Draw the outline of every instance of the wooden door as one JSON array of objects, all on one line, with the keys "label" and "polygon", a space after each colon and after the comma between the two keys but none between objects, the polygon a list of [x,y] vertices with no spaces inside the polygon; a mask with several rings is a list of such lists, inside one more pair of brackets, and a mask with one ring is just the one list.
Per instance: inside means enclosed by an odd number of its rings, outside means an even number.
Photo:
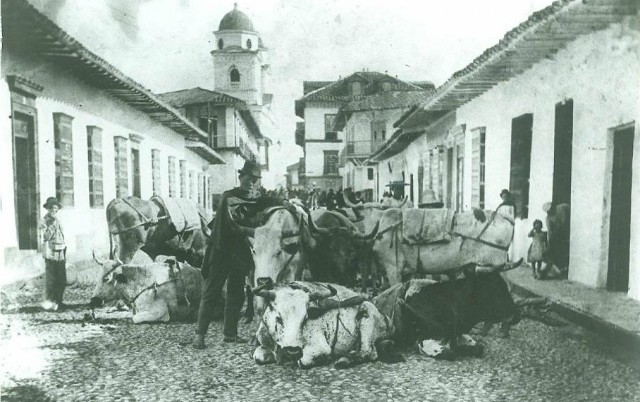
[{"label": "wooden door", "polygon": [[615,291],[628,291],[629,275],[630,243],[631,197],[632,168],[634,135],[634,127],[629,127],[614,132],[614,139],[612,170],[610,227],[609,240],[609,258],[607,282],[607,289]]},{"label": "wooden door", "polygon": [[571,185],[572,163],[573,112],[573,101],[569,100],[558,104],[555,108],[554,152],[553,189],[553,203],[557,205],[562,203],[571,204]]},{"label": "wooden door", "polygon": [[509,189],[512,194],[516,212],[516,217],[520,217],[524,219],[528,218],[529,200],[529,189],[530,171],[531,151],[533,114],[524,114],[512,120],[511,147],[510,178],[510,182]]},{"label": "wooden door", "polygon": [[37,233],[39,205],[37,201],[37,188],[35,158],[35,120],[32,115],[18,112],[13,112],[13,119],[14,176],[14,188],[18,245],[19,249],[38,249],[38,235]]}]

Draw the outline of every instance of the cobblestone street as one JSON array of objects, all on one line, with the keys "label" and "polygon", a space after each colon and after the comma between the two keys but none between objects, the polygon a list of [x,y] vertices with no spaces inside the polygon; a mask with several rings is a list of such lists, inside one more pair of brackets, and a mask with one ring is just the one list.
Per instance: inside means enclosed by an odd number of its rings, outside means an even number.
[{"label": "cobblestone street", "polygon": [[[247,344],[230,346],[221,342],[221,324],[214,322],[205,351],[193,350],[189,344],[194,330],[194,324],[154,324],[134,325],[125,317],[103,315],[96,321],[84,321],[88,311],[81,303],[87,300],[92,290],[88,287],[67,289],[66,297],[72,308],[60,313],[44,313],[37,308],[38,286],[32,285],[24,288],[18,301],[23,307],[16,313],[4,314],[0,330],[0,346],[3,350],[2,399],[8,401],[133,400],[177,401],[181,400],[278,401],[374,400],[493,401],[511,400],[542,401],[556,400],[623,401],[640,400],[640,375],[637,371],[613,358],[604,342],[595,335],[575,326],[552,327],[526,319],[512,329],[510,338],[502,339],[496,327],[486,337],[474,336],[486,344],[486,356],[482,358],[465,358],[454,362],[438,361],[422,356],[415,350],[404,350],[407,362],[396,364],[372,363],[341,371],[330,365],[305,371],[293,366],[257,366],[251,358],[253,348]],[[251,336],[257,323],[241,327],[242,335]]]}]

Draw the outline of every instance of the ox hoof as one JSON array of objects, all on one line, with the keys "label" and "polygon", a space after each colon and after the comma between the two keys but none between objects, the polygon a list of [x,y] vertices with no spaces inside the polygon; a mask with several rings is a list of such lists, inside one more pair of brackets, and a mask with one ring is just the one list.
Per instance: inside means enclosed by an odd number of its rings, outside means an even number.
[{"label": "ox hoof", "polygon": [[346,357],[342,357],[337,361],[335,362],[334,367],[337,369],[344,369],[348,368],[352,366],[352,364],[351,360]]},{"label": "ox hoof", "polygon": [[302,363],[299,359],[298,364],[299,368],[306,370],[307,370],[313,367],[313,365],[311,364],[306,364]]},{"label": "ox hoof", "polygon": [[192,343],[192,347],[195,349],[201,350],[205,348],[204,337],[204,335],[197,334]]}]

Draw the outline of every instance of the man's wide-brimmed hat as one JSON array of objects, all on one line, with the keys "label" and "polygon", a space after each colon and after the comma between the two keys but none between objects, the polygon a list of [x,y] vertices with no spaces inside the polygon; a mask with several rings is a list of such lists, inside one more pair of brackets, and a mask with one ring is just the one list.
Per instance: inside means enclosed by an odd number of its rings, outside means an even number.
[{"label": "man's wide-brimmed hat", "polygon": [[247,175],[252,176],[256,178],[261,178],[261,170],[259,165],[253,161],[247,160],[244,165],[242,169],[238,170],[238,174],[239,173],[243,175]]},{"label": "man's wide-brimmed hat", "polygon": [[56,197],[49,197],[43,206],[46,210],[47,209],[55,205],[56,205],[60,208],[62,208],[62,205],[61,205]]}]

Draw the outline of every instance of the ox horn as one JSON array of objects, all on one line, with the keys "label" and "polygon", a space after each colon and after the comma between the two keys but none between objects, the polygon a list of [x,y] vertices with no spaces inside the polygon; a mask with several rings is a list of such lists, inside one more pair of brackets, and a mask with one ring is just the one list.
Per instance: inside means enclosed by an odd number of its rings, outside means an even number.
[{"label": "ox horn", "polygon": [[345,204],[349,207],[353,209],[356,209],[363,208],[363,206],[362,204],[358,205],[359,204],[353,204],[343,192],[342,195]]},{"label": "ox horn", "polygon": [[255,228],[252,228],[239,225],[234,219],[230,211],[227,207],[227,211],[230,223],[232,230],[243,234],[252,237],[255,235]]},{"label": "ox horn", "polygon": [[92,250],[92,252],[93,260],[98,264],[102,266],[108,260],[99,261],[96,256],[95,250]]},{"label": "ox horn", "polygon": [[255,290],[253,291],[254,295],[261,297],[267,300],[267,301],[271,301],[275,300],[276,296],[276,294],[274,290],[266,289],[260,289],[256,291]]},{"label": "ox horn", "polygon": [[324,235],[328,235],[331,233],[330,229],[317,227],[311,216],[311,212],[307,212],[309,226],[312,232],[318,233]]},{"label": "ox horn", "polygon": [[309,297],[310,301],[316,301],[330,297],[334,296],[337,294],[337,290],[333,287],[332,286],[327,284],[328,285],[324,285],[325,288],[321,290],[316,290],[309,294]]}]

